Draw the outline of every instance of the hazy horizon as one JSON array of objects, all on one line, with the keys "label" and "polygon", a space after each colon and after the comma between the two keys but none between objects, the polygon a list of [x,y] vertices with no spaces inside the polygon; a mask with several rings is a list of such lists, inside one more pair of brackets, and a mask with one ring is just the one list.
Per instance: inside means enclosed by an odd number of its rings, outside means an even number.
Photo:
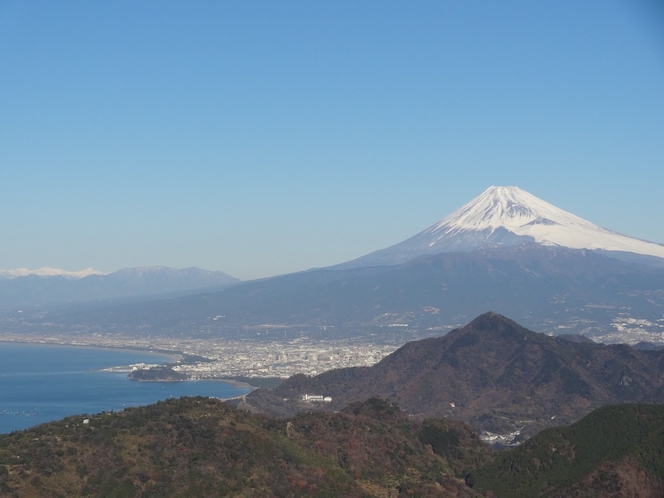
[{"label": "hazy horizon", "polygon": [[663,244],[664,177],[664,7],[654,1],[618,2],[438,2],[222,3],[182,4],[175,2],[0,2],[0,62],[4,69],[0,84],[0,143],[3,165],[0,269],[49,267],[74,271],[91,267],[104,272],[139,266],[200,267],[247,280],[342,263],[399,242],[436,223],[492,185],[513,185],[595,224],[640,239]]}]

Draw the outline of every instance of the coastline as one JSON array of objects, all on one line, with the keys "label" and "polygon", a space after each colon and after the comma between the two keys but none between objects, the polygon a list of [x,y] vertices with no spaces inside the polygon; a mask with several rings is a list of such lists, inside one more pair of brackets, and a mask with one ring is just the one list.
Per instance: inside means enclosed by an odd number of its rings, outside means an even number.
[{"label": "coastline", "polygon": [[59,420],[75,414],[89,414],[122,410],[129,407],[152,404],[165,399],[187,396],[201,396],[222,399],[231,399],[254,390],[248,387],[241,388],[224,379],[204,379],[193,381],[171,382],[130,382],[126,373],[107,375],[99,370],[101,366],[135,362],[156,363],[167,362],[172,356],[151,356],[138,349],[97,347],[64,344],[18,341],[1,341],[0,346],[0,391],[2,395],[2,405],[0,409],[0,434],[31,427],[44,422]]},{"label": "coastline", "polygon": [[[35,337],[32,341],[28,338],[14,339],[10,339],[0,336],[0,345],[7,344],[34,346],[57,347],[134,353],[144,354],[154,356],[159,356],[168,360],[162,364],[166,366],[173,364],[179,361],[184,361],[191,355],[178,350],[170,350],[158,349],[136,346],[108,346],[101,344],[84,344],[68,342],[53,342]],[[244,380],[222,377],[214,378],[215,377],[200,379],[192,378],[177,380],[166,379],[162,380],[157,379],[151,380],[127,379],[136,382],[188,382],[208,381],[225,383],[235,388],[248,389],[252,391],[260,388],[260,382],[261,378],[256,378],[256,384],[251,383],[251,379]],[[96,371],[106,371],[109,369],[105,368]],[[117,367],[108,367],[110,369]]]},{"label": "coastline", "polygon": [[101,350],[123,352],[129,352],[145,354],[156,356],[168,357],[170,359],[169,363],[174,363],[186,357],[186,353],[179,351],[133,347],[94,345],[80,344],[65,342],[51,342],[35,340],[13,340],[4,338],[0,338],[0,344],[10,344],[34,346],[61,347],[67,347],[84,349]]},{"label": "coastline", "polygon": [[259,389],[259,387],[257,386],[252,385],[246,382],[239,381],[232,379],[220,378],[219,381],[232,385],[233,387],[240,388],[247,388],[253,390]]},{"label": "coastline", "polygon": [[207,378],[205,379],[184,379],[180,380],[172,379],[127,379],[133,382],[142,383],[173,383],[184,382],[188,383],[205,382],[218,382],[230,385],[235,388],[249,389],[252,391],[260,388],[248,383],[225,378]]}]

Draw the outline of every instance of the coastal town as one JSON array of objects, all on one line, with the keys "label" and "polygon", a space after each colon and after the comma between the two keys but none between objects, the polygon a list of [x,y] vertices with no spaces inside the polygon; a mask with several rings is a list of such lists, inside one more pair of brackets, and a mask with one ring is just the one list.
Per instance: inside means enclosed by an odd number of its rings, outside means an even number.
[{"label": "coastal town", "polygon": [[[315,340],[304,337],[291,340],[263,342],[255,341],[220,340],[124,337],[96,334],[88,336],[64,335],[50,337],[3,334],[0,340],[10,342],[25,342],[44,344],[135,350],[170,356],[169,365],[173,371],[185,375],[187,380],[218,380],[237,377],[254,378],[286,378],[295,374],[315,375],[331,369],[373,365],[397,349],[396,345],[366,343],[357,339]],[[163,367],[163,363],[156,360],[154,364],[128,365],[119,365],[107,370],[129,372],[133,370]]]},{"label": "coastal town", "polygon": [[395,347],[362,343],[355,344],[351,341],[337,340],[318,341],[314,342],[306,339],[296,339],[291,341],[266,343],[239,341],[226,341],[206,346],[207,350],[202,351],[195,347],[185,348],[185,354],[191,352],[209,359],[211,361],[189,362],[180,361],[173,369],[186,374],[192,379],[210,379],[241,376],[248,377],[273,377],[286,378],[299,373],[313,376],[328,370],[349,367],[373,365],[396,349]]},{"label": "coastal town", "polygon": [[[153,363],[136,366],[124,365],[113,366],[109,371],[131,372],[139,369],[148,370],[167,365],[171,373],[163,380],[218,380],[236,378],[287,378],[298,373],[313,376],[332,369],[361,366],[372,366],[401,346],[401,342],[368,342],[366,337],[327,339],[305,336],[289,339],[257,340],[182,338],[151,336],[133,336],[107,333],[42,335],[5,332],[0,335],[0,341],[116,349],[141,351],[169,357],[166,363],[162,357]],[[633,343],[639,340],[659,344],[664,318],[654,323],[629,317],[622,317],[615,320],[611,328],[601,333],[595,332],[591,338],[597,342],[616,343]],[[566,331],[559,328],[559,334]]]}]

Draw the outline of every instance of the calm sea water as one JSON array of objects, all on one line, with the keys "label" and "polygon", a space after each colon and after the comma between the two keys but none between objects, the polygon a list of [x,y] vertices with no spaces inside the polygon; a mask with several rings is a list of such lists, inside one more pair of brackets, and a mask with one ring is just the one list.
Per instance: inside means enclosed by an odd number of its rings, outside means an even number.
[{"label": "calm sea water", "polygon": [[113,410],[118,411],[126,407],[148,404],[172,397],[203,395],[224,398],[236,396],[246,393],[248,389],[234,387],[226,383],[213,381],[177,382],[138,382],[129,380],[126,373],[110,373],[93,371],[103,368],[141,363],[169,363],[169,357],[144,353],[70,347],[32,345],[0,343],[0,433],[6,433],[76,414],[90,414]]}]

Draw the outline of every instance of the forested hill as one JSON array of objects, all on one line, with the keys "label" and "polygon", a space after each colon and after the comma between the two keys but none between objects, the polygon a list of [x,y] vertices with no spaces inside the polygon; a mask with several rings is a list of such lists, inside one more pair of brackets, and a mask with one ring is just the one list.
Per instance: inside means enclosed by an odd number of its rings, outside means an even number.
[{"label": "forested hill", "polygon": [[646,498],[661,498],[664,494],[664,405],[635,405],[608,406],[597,410],[573,425],[545,430],[516,449],[500,453],[492,464],[472,473],[472,479],[477,490],[487,494],[490,489],[499,497],[527,498],[538,497],[593,497],[614,498],[623,497]]},{"label": "forested hill", "polygon": [[[664,401],[664,351],[638,351],[626,345],[604,345],[593,343],[577,343],[530,331],[504,316],[494,313],[485,313],[466,325],[442,337],[409,342],[374,366],[331,370],[315,377],[293,376],[274,390],[275,403],[284,399],[297,400],[304,394],[317,394],[333,397],[328,409],[339,409],[351,402],[363,400],[370,396],[378,396],[395,401],[406,413],[457,418],[471,424],[477,430],[506,433],[521,429],[526,436],[531,436],[543,428],[575,422],[595,408],[609,404]],[[264,393],[255,392],[245,398],[249,404]],[[269,410],[269,404],[262,398],[258,409]]]},{"label": "forested hill", "polygon": [[478,495],[463,481],[467,471],[492,459],[491,451],[462,423],[440,419],[421,422],[412,421],[392,404],[376,398],[350,406],[339,413],[312,413],[299,415],[287,421],[252,415],[216,400],[204,398],[182,398],[112,414],[73,417],[0,437],[0,496],[24,498],[65,497],[239,497],[323,497],[448,496],[473,497]]},{"label": "forested hill", "polygon": [[350,405],[337,413],[305,413],[286,420],[250,414],[214,399],[200,397],[166,401],[117,413],[77,416],[0,437],[0,496],[13,498],[76,497],[120,498],[175,497],[336,497],[458,497],[513,498],[548,497],[661,498],[664,494],[664,405],[625,405],[600,408],[572,426],[545,430],[516,449],[493,452],[464,423],[445,419],[414,419],[379,397]]}]

